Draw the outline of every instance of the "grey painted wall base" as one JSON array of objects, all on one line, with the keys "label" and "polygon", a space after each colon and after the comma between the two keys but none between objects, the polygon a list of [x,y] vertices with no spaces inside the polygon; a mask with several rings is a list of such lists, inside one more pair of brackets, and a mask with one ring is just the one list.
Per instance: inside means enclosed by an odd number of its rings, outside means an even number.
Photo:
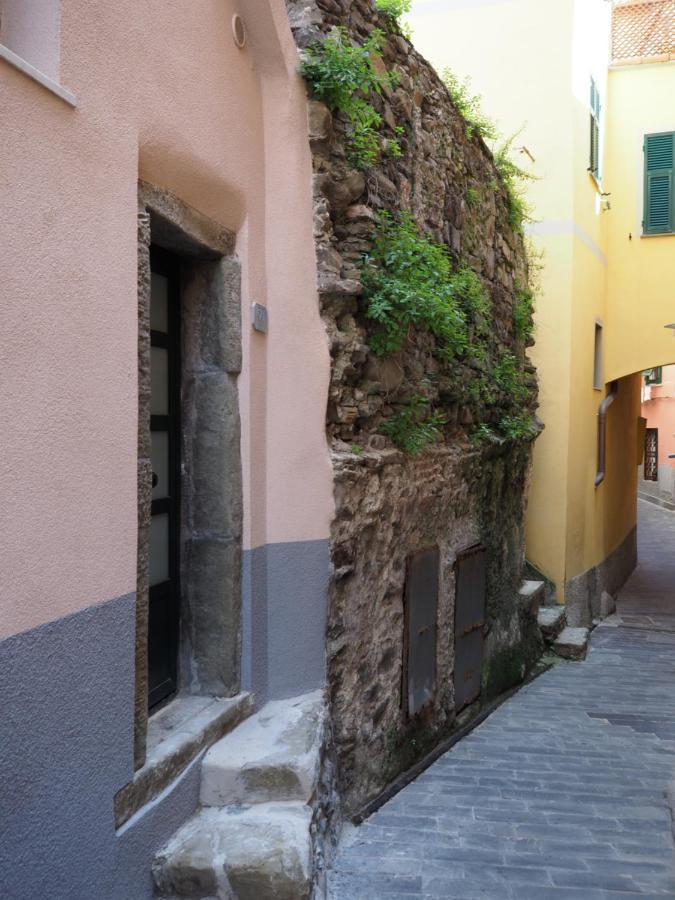
[{"label": "grey painted wall base", "polygon": [[330,562],[329,540],[320,540],[271,544],[243,552],[242,586],[242,689],[254,692],[258,706],[269,699],[281,699],[303,694],[325,684],[325,642]]},{"label": "grey painted wall base", "polygon": [[618,547],[600,564],[577,576],[568,580],[565,587],[565,602],[568,625],[575,626],[589,626],[600,613],[600,600],[603,590],[614,596],[625,582],[637,565],[637,527],[634,527]]},{"label": "grey painted wall base", "polygon": [[154,854],[198,805],[199,767],[189,770],[159,800],[139,814],[118,836],[114,832],[113,797],[133,775],[135,596],[129,594],[0,641],[0,897],[10,900],[149,900],[152,896],[151,862]]},{"label": "grey painted wall base", "polygon": [[[133,750],[136,606],[133,594],[96,605],[0,642],[0,897],[9,900],[150,900],[154,894],[150,867],[155,854],[197,807],[199,792],[198,759],[159,797],[141,810],[115,834],[113,804],[115,794],[133,777]],[[325,683],[325,640],[327,589],[330,569],[328,540],[271,545],[247,552],[244,561],[244,628],[242,658],[246,681],[259,695],[259,702],[302,694]]]}]

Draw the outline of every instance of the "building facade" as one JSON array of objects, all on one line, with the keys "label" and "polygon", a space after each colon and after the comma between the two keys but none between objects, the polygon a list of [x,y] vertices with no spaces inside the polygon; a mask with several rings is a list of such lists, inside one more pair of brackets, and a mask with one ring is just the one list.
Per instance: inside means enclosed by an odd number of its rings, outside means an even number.
[{"label": "building facade", "polygon": [[653,499],[669,508],[674,508],[675,498],[675,366],[665,366],[648,369],[643,376],[641,414],[644,421],[644,446],[642,459],[638,471],[638,495]]},{"label": "building facade", "polygon": [[480,0],[474,3],[420,1],[411,19],[417,44],[438,67],[450,66],[460,78],[467,75],[504,137],[513,136],[514,161],[534,178],[525,185],[532,219],[528,229],[536,255],[542,256],[533,358],[540,374],[540,416],[546,428],[536,445],[527,519],[527,557],[555,586],[558,598],[568,604],[568,618],[576,624],[590,624],[604,589],[614,594],[636,563],[636,482],[641,372],[647,367],[671,363],[675,354],[670,325],[674,316],[669,287],[674,274],[671,174],[674,119],[669,111],[675,73],[673,63],[675,8],[670,0],[610,3],[605,0]]},{"label": "building facade", "polygon": [[[0,604],[0,896],[9,900],[147,900],[151,897],[305,897],[322,889],[320,876],[342,815],[357,813],[403,771],[529,672],[541,650],[534,591],[523,593],[524,512],[536,403],[536,376],[513,312],[527,265],[522,235],[509,221],[508,196],[486,145],[470,136],[432,68],[370,0],[84,2],[80,0],[0,0],[0,52],[3,214],[0,229],[3,532]],[[394,352],[378,352],[363,270],[383,222],[395,223],[424,259],[432,253],[444,278],[426,276],[449,305],[444,279],[453,278],[457,350],[444,355],[439,334],[410,320]],[[370,98],[380,126],[368,165],[353,162],[349,119],[300,77],[298,50],[337,39],[365,47],[377,27],[370,71],[396,73]],[[433,438],[412,454],[400,438]],[[490,360],[506,373],[498,385],[487,378]]]},{"label": "building facade", "polygon": [[[195,728],[216,733],[255,704],[324,686],[329,526],[333,510],[331,469],[324,427],[329,355],[316,301],[316,268],[312,235],[311,161],[306,135],[306,98],[284,4],[279,0],[242,11],[236,2],[95,4],[67,0],[51,3],[1,3],[0,59],[2,136],[3,434],[2,464],[3,572],[0,645],[3,721],[0,729],[2,852],[0,895],[15,900],[39,896],[140,898],[147,895],[152,855],[194,808],[198,794],[197,769],[184,766],[203,748],[183,746],[174,724],[172,748],[152,711],[173,693],[182,698],[171,714],[180,723],[202,715]],[[267,311],[267,327],[251,323],[253,303]]]}]

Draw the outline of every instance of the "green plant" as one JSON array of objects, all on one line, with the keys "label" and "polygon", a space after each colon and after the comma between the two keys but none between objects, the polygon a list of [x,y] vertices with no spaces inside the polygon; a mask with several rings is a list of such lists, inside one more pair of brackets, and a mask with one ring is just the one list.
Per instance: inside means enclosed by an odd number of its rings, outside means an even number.
[{"label": "green plant", "polygon": [[427,414],[429,403],[428,399],[420,395],[410,395],[405,402],[406,406],[381,424],[380,429],[381,433],[389,437],[398,448],[413,455],[422,451],[425,447],[441,438],[442,434],[441,428],[447,421],[445,414],[438,410]]},{"label": "green plant", "polygon": [[480,197],[479,193],[477,189],[473,187],[469,187],[466,192],[466,201],[468,206],[471,207],[475,206],[478,202]]},{"label": "green plant", "polygon": [[491,426],[485,423],[481,423],[473,431],[471,435],[471,443],[475,445],[486,443],[499,443],[501,439]]},{"label": "green plant", "polygon": [[397,24],[405,36],[410,40],[411,34],[411,30],[409,25],[400,23],[401,17],[411,11],[412,4],[412,0],[375,0],[375,5],[377,9],[391,20]]},{"label": "green plant", "polygon": [[528,412],[524,412],[514,415],[506,415],[501,419],[499,427],[504,437],[513,440],[523,440],[535,438],[539,432],[539,428],[533,415]]},{"label": "green plant", "polygon": [[514,354],[508,350],[502,352],[498,360],[493,367],[492,376],[495,385],[505,396],[509,402],[517,406],[528,400],[530,392],[529,388],[525,381],[525,375]]},{"label": "green plant", "polygon": [[356,455],[359,455],[363,453],[363,447],[359,444],[354,442],[351,446],[351,452]]},{"label": "green plant", "polygon": [[367,317],[375,322],[376,330],[369,342],[372,350],[379,355],[395,352],[401,349],[413,326],[425,329],[437,338],[437,355],[449,362],[468,348],[470,323],[475,318],[477,331],[487,331],[490,308],[490,301],[480,279],[471,269],[464,267],[454,272],[445,246],[420,233],[410,214],[402,212],[396,220],[388,211],[379,215],[371,253],[365,257],[362,272]]},{"label": "green plant", "polygon": [[375,29],[362,45],[356,45],[351,42],[345,27],[336,27],[321,41],[311,44],[304,52],[300,65],[300,71],[315,95],[326,103],[332,111],[340,112],[346,117],[349,143],[348,155],[351,163],[359,168],[364,168],[376,162],[380,155],[380,146],[378,130],[382,123],[382,117],[367,99],[371,91],[380,94],[385,86],[392,87],[397,83],[396,74],[391,72],[380,73],[374,64],[374,57],[380,52],[383,42],[382,32]]},{"label": "green plant", "polygon": [[394,158],[400,158],[402,155],[402,149],[399,141],[394,138],[390,138],[385,141],[385,152],[389,157]]},{"label": "green plant", "polygon": [[485,140],[496,140],[498,136],[496,126],[483,112],[481,108],[482,99],[479,94],[472,94],[470,79],[466,78],[462,81],[448,68],[444,68],[441,74],[441,78],[447,89],[453,102],[462,116],[466,124],[466,134],[470,140],[475,133],[479,135]]},{"label": "green plant", "polygon": [[532,336],[534,329],[534,324],[532,319],[534,303],[534,292],[529,288],[523,288],[517,287],[512,313],[514,334],[517,339],[523,341],[527,341]]},{"label": "green plant", "polygon": [[511,157],[512,146],[516,136],[514,135],[494,151],[494,162],[507,194],[509,209],[509,223],[515,231],[522,232],[524,222],[530,220],[531,213],[530,208],[523,194],[523,186],[525,182],[534,180],[534,176],[527,172],[516,164]]}]

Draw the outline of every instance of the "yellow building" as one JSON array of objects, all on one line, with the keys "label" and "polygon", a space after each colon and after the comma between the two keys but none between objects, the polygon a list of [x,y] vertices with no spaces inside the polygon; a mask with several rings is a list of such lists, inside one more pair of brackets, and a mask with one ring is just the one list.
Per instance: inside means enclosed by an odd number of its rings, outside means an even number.
[{"label": "yellow building", "polygon": [[514,134],[514,161],[537,178],[526,186],[533,217],[527,228],[542,258],[533,359],[540,377],[540,416],[546,427],[535,448],[527,527],[527,558],[555,585],[558,599],[566,601],[571,624],[587,624],[598,611],[603,590],[615,594],[636,563],[636,468],[640,455],[640,371],[675,361],[675,280],[675,187],[673,183],[675,135],[675,0],[417,0],[410,20],[418,48],[441,70],[447,66],[483,97],[483,108],[506,138]]}]

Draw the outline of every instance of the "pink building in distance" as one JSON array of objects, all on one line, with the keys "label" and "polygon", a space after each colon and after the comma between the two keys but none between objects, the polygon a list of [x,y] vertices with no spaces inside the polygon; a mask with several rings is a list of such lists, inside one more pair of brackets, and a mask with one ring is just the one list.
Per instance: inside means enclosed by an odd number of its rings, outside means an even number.
[{"label": "pink building in distance", "polygon": [[638,472],[638,490],[667,504],[675,504],[675,364],[648,370],[643,375],[641,415],[646,421],[644,453],[643,460]]}]

